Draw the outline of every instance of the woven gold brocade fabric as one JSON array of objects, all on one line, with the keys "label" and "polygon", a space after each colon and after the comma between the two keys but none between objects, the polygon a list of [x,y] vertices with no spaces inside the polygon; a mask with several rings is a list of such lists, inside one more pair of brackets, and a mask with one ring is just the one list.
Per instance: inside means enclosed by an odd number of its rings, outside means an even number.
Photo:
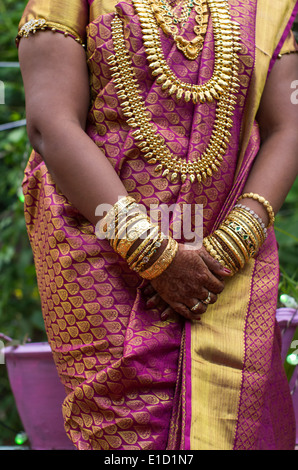
[{"label": "woven gold brocade fabric", "polygon": [[282,56],[282,55],[294,52],[298,52],[298,48],[293,32],[291,31],[287,37],[280,52],[280,56]]},{"label": "woven gold brocade fabric", "polygon": [[104,14],[111,13],[115,10],[115,7],[118,2],[117,0],[95,0],[91,3],[90,8],[90,21],[92,21],[98,17],[99,16]]}]

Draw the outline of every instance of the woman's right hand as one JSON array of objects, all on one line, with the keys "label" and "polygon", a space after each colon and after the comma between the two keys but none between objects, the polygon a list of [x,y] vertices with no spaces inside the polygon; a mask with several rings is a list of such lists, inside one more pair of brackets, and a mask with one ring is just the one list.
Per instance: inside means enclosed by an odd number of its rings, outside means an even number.
[{"label": "woman's right hand", "polygon": [[[207,299],[209,303],[215,303],[218,296],[224,288],[224,278],[231,274],[211,257],[203,247],[198,250],[189,250],[183,245],[179,243],[179,249],[174,259],[168,268],[160,275],[151,281],[151,285],[154,289],[156,293],[150,299],[152,304],[160,298],[168,305],[168,307],[189,320],[196,320],[206,311],[208,304],[204,303]],[[146,292],[151,292],[149,287]],[[191,310],[195,305],[197,305],[195,309]]]}]

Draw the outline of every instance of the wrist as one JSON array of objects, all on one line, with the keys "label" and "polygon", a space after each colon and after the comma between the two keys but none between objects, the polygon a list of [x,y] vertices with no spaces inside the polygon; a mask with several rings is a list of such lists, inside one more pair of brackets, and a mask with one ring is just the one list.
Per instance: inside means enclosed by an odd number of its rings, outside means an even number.
[{"label": "wrist", "polygon": [[275,220],[275,216],[274,211],[270,203],[262,196],[256,193],[250,192],[245,192],[238,198],[238,202],[243,204],[251,210],[255,212],[262,220],[266,227],[273,225]]},{"label": "wrist", "polygon": [[[267,236],[267,230],[265,224],[259,215],[247,206],[237,203],[222,223],[214,233],[203,240],[203,245],[210,255],[222,264],[225,268],[230,270],[234,275],[238,270],[242,269],[249,259],[255,257]],[[272,221],[272,217],[268,216],[269,220]]]}]

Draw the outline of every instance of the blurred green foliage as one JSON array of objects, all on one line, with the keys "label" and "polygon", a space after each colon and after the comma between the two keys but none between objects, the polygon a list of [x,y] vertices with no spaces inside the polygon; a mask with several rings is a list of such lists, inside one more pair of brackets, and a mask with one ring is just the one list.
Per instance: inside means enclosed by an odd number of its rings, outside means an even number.
[{"label": "blurred green foliage", "polygon": [[[23,205],[21,187],[24,169],[31,150],[24,126],[10,131],[0,132],[0,295],[0,332],[22,342],[29,338],[33,341],[46,341],[31,250],[28,240],[23,213]],[[298,303],[298,273],[297,264],[298,242],[298,179],[277,217],[276,224],[276,232],[280,248],[281,277],[280,292],[295,297]],[[14,40],[18,24],[27,0],[0,0],[0,61],[18,62],[18,56]],[[5,85],[5,104],[0,106],[0,124],[25,119],[25,102],[20,69],[11,67],[0,68],[0,79]],[[22,428],[9,385],[5,366],[0,366],[0,446],[13,444],[15,435]]]}]

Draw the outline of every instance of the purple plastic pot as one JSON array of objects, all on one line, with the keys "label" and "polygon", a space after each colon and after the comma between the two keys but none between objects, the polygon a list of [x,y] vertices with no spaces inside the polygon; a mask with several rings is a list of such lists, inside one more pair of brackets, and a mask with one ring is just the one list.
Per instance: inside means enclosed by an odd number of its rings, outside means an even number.
[{"label": "purple plastic pot", "polygon": [[[291,347],[293,336],[298,326],[298,309],[290,308],[281,308],[277,310],[276,317],[279,324],[282,335],[282,349],[281,354],[283,361],[285,361],[287,354]],[[290,381],[290,388],[292,392],[292,395],[295,412],[297,426],[296,427],[296,444],[298,447],[298,366],[296,366],[292,377]],[[298,349],[297,344],[295,348],[291,351],[293,352]]]},{"label": "purple plastic pot", "polygon": [[67,436],[64,429],[62,414],[62,403],[65,397],[64,389],[59,379],[53,360],[52,354],[48,343],[33,343],[15,347],[8,347],[4,349],[5,359],[10,383],[14,396],[19,415],[30,443],[30,449],[35,450],[75,450],[75,448]]}]

